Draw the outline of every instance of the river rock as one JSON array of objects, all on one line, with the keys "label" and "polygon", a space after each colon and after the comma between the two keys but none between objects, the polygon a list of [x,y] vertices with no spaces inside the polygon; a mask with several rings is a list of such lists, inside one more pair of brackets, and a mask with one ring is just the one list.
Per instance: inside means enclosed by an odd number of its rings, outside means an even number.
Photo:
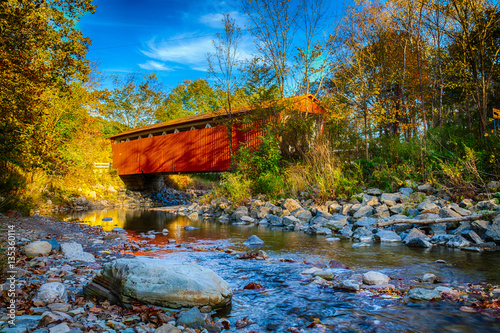
[{"label": "river rock", "polygon": [[352,227],[352,225],[346,225],[345,227],[341,229],[340,233],[342,237],[346,238],[350,238],[353,234]]},{"label": "river rock", "polygon": [[439,213],[438,213],[440,218],[455,218],[462,217],[462,215],[461,215],[450,208],[444,207],[446,208],[443,208],[439,209]]},{"label": "river rock", "polygon": [[52,312],[48,311],[42,314],[42,318],[39,324],[40,326],[44,327],[56,322],[64,321],[73,322],[73,318],[67,314],[60,312],[54,311]]},{"label": "river rock", "polygon": [[334,231],[338,231],[343,229],[342,228],[347,224],[347,218],[344,216],[339,214],[335,214],[326,222],[325,227],[326,227]]},{"label": "river rock", "polygon": [[401,194],[407,197],[408,197],[413,193],[413,189],[409,187],[403,187],[405,188],[400,188],[399,191]]},{"label": "river rock", "polygon": [[430,234],[434,235],[445,234],[446,234],[446,230],[447,228],[446,223],[435,223],[430,225]]},{"label": "river rock", "polygon": [[84,253],[83,248],[81,244],[74,242],[71,242],[67,243],[62,243],[61,246],[62,251],[66,258],[70,260],[71,261],[79,261],[88,262],[92,263],[95,262],[95,258],[91,253],[85,252]]},{"label": "river rock", "polygon": [[475,232],[471,230],[462,234],[463,237],[472,242],[476,244],[482,244],[483,242],[483,241],[479,235]]},{"label": "river rock", "polygon": [[292,215],[287,216],[283,217],[282,222],[285,226],[294,225],[298,224],[296,223],[301,223],[301,221],[299,219]]},{"label": "river rock", "polygon": [[437,276],[436,275],[431,273],[427,273],[426,275],[425,273],[421,279],[422,282],[432,283],[436,283],[438,280]]},{"label": "river rock", "polygon": [[334,259],[331,259],[328,264],[328,267],[332,268],[349,269],[346,265]]},{"label": "river rock", "polygon": [[66,303],[51,303],[53,304],[48,304],[47,306],[50,310],[55,311],[66,313],[67,312],[71,309],[71,305]]},{"label": "river rock", "polygon": [[458,248],[466,247],[470,245],[470,242],[466,240],[466,239],[459,235],[456,235],[447,242],[446,245],[447,247]]},{"label": "river rock", "polygon": [[193,220],[197,220],[198,218],[198,213],[196,212],[192,212],[194,213],[190,213],[187,217],[189,218],[187,219]]},{"label": "river rock", "polygon": [[457,213],[461,216],[468,216],[472,214],[472,212],[457,205],[453,205],[455,206],[451,206],[451,209]]},{"label": "river rock", "polygon": [[57,325],[52,327],[49,329],[49,333],[64,333],[71,332],[71,330],[67,324],[65,323],[61,323]]},{"label": "river rock", "polygon": [[374,217],[379,218],[383,218],[390,217],[390,212],[388,206],[387,207],[386,203],[375,208],[375,212]]},{"label": "river rock", "polygon": [[416,228],[413,228],[409,233],[404,239],[404,243],[406,244],[415,238],[420,238],[425,239],[427,240],[428,238],[423,232]]},{"label": "river rock", "polygon": [[292,212],[298,209],[299,209],[303,208],[301,206],[296,200],[292,199],[286,199],[283,204],[283,207],[290,212]]},{"label": "river rock", "polygon": [[434,188],[429,184],[422,184],[424,185],[419,185],[417,188],[418,191],[421,192],[429,194],[431,194],[435,192]]},{"label": "river rock", "polygon": [[251,246],[259,246],[264,245],[264,241],[263,241],[258,237],[255,235],[251,235],[244,243],[244,245]]},{"label": "river rock", "polygon": [[38,291],[33,299],[34,306],[44,306],[50,303],[55,303],[57,302],[66,303],[68,299],[65,286],[59,282],[52,282],[41,285]]},{"label": "river rock", "polygon": [[283,218],[273,214],[268,214],[264,217],[272,224],[270,225],[277,226],[283,226]]},{"label": "river rock", "polygon": [[415,247],[428,248],[432,247],[432,243],[428,240],[424,238],[413,238],[406,242],[405,243],[406,245],[410,247]]},{"label": "river rock", "polygon": [[398,193],[383,193],[380,198],[381,202],[388,205],[389,206],[391,206],[400,201],[400,194]]},{"label": "river rock", "polygon": [[348,291],[359,291],[360,289],[360,285],[351,280],[344,280],[334,286],[335,288]]},{"label": "river rock", "polygon": [[366,205],[361,207],[354,213],[353,217],[357,219],[364,217],[367,217],[373,215],[374,211],[373,207],[371,206]]},{"label": "river rock", "polygon": [[317,271],[313,273],[313,277],[319,276],[320,277],[328,281],[329,281],[333,280],[334,276],[333,272],[330,270],[327,269],[323,270]]},{"label": "river rock", "polygon": [[249,216],[242,216],[239,220],[244,223],[247,224],[251,224],[255,223],[255,219]]},{"label": "river rock", "polygon": [[406,208],[402,205],[404,204],[395,204],[389,208],[390,212],[392,212],[394,214],[403,214],[405,209]]},{"label": "river rock", "polygon": [[[182,331],[178,328],[175,326],[171,324],[164,324],[154,331],[154,333],[181,333]],[[130,333],[134,333],[136,332],[132,329],[133,332]]]},{"label": "river rock", "polygon": [[444,234],[437,234],[433,236],[429,241],[434,244],[438,244],[443,245],[447,243],[451,239],[455,237],[454,235]]},{"label": "river rock", "polygon": [[375,241],[380,242],[401,242],[401,237],[398,235],[393,231],[380,229],[377,233],[373,235]]},{"label": "river rock", "polygon": [[174,308],[210,306],[215,309],[223,307],[231,302],[232,291],[229,285],[212,270],[195,264],[169,260],[142,258],[118,259],[104,265],[102,270],[84,292],[88,295],[95,290],[93,284],[100,285],[101,289],[107,286],[114,286],[113,293],[117,295],[122,302],[129,303],[134,299],[144,303]]},{"label": "river rock", "polygon": [[249,215],[249,212],[247,207],[245,206],[239,206],[233,213],[231,217],[231,218],[235,220],[239,220],[241,217]]},{"label": "river rock", "polygon": [[485,235],[486,239],[489,240],[493,241],[498,244],[500,244],[500,216],[499,214],[487,228]]},{"label": "river rock", "polygon": [[204,317],[203,316],[197,307],[194,307],[190,309],[189,310],[180,312],[180,313],[177,320],[176,325],[181,326],[193,328],[195,328],[195,329],[204,327],[205,323]]},{"label": "river rock", "polygon": [[429,200],[425,200],[418,205],[417,208],[420,211],[425,211],[433,213],[437,213],[439,211],[439,207],[435,204],[433,203]]},{"label": "river rock", "polygon": [[352,235],[353,240],[356,240],[362,242],[367,242],[372,240],[373,238],[373,233],[369,230],[364,227],[360,227],[355,230]]},{"label": "river rock", "polygon": [[378,219],[369,217],[365,217],[357,221],[352,225],[355,227],[366,227],[368,228],[373,226],[373,225],[378,223]]},{"label": "river rock", "polygon": [[372,285],[387,284],[389,281],[389,277],[386,275],[379,272],[371,271],[362,274],[363,283],[367,285]]},{"label": "river rock", "polygon": [[434,289],[416,288],[414,288],[409,290],[408,295],[410,299],[415,300],[424,300],[441,299],[441,294],[438,290]]},{"label": "river rock", "polygon": [[52,249],[52,245],[49,242],[45,241],[36,241],[27,245],[23,248],[22,253],[29,257],[35,257],[39,255],[41,255],[45,256],[49,254]]}]

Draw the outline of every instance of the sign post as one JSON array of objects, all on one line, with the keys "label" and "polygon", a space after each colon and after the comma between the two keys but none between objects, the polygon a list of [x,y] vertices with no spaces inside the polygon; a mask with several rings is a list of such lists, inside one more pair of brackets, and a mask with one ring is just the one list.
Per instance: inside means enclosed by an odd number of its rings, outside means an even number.
[{"label": "sign post", "polygon": [[494,127],[494,132],[496,136],[497,132],[498,122],[500,118],[500,110],[495,108],[493,108]]}]

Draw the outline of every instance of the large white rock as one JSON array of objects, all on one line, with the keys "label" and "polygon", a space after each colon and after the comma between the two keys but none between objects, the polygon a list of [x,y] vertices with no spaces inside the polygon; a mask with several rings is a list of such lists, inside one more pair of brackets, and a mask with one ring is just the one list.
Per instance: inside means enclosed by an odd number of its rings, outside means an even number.
[{"label": "large white rock", "polygon": [[25,246],[22,251],[26,256],[31,257],[35,257],[39,255],[40,254],[44,256],[48,255],[52,249],[52,245],[49,242],[45,241],[35,241]]},{"label": "large white rock", "polygon": [[387,284],[389,281],[389,277],[386,275],[382,273],[373,271],[372,271],[367,272],[362,274],[363,283],[367,285],[374,285]]},{"label": "large white rock", "polygon": [[211,269],[194,264],[169,260],[142,258],[118,259],[105,265],[95,281],[102,279],[109,281],[113,286],[119,286],[119,290],[113,290],[119,293],[122,301],[128,304],[134,299],[145,303],[175,308],[211,306],[213,308],[223,307],[230,303],[232,296],[232,290],[228,283],[221,278]]},{"label": "large white rock", "polygon": [[66,258],[72,261],[74,261],[95,262],[95,258],[91,253],[85,252],[84,253],[83,248],[80,243],[73,242],[69,242],[71,243],[65,243],[61,244],[61,248]]},{"label": "large white rock", "polygon": [[41,286],[33,299],[33,303],[38,306],[44,306],[49,303],[54,303],[58,302],[62,303],[66,303],[68,299],[65,286],[61,283],[57,282],[49,282],[51,283],[46,283]]}]

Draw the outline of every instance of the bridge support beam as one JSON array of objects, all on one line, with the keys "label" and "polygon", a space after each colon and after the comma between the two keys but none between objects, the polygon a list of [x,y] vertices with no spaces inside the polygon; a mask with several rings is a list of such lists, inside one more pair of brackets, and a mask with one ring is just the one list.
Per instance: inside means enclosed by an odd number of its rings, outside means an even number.
[{"label": "bridge support beam", "polygon": [[159,174],[136,174],[132,175],[120,175],[120,177],[125,184],[127,189],[134,191],[159,191],[163,184],[163,177]]}]

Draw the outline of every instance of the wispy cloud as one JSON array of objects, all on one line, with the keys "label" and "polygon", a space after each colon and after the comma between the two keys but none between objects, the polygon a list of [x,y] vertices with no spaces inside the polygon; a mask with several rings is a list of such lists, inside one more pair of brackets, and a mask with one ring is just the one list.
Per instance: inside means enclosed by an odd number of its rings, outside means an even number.
[{"label": "wispy cloud", "polygon": [[[222,23],[223,17],[223,13],[210,13],[204,15],[200,17],[199,22],[203,24],[212,28],[220,29],[224,28],[223,21]],[[243,28],[247,21],[246,17],[240,13],[236,11],[232,11],[228,13],[231,19],[235,20],[236,24],[241,28]]]},{"label": "wispy cloud", "polygon": [[206,53],[213,51],[212,38],[210,37],[203,37],[197,38],[187,37],[184,39],[177,36],[169,41],[159,42],[160,43],[153,41],[148,43],[150,49],[146,50],[141,50],[142,53],[148,57],[153,59],[165,62],[171,62],[186,65],[190,67],[198,67],[206,63]]},{"label": "wispy cloud", "polygon": [[146,70],[163,71],[172,71],[175,69],[166,66],[165,64],[150,60],[145,63],[141,64],[139,64],[139,67]]}]

